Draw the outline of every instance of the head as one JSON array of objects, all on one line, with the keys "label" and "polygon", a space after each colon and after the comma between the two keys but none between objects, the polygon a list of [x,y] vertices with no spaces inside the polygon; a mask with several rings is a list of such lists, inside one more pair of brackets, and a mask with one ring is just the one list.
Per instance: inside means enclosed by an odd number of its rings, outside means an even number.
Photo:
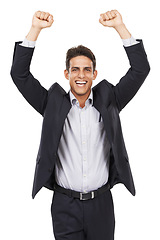
[{"label": "head", "polygon": [[[97,74],[96,65],[96,60],[94,55],[91,50],[81,45],[77,46],[79,47],[74,47],[68,50],[66,56],[66,68],[64,71],[65,78],[69,80],[70,86],[72,92],[77,98],[81,96],[82,98],[82,96],[87,99],[90,93],[92,84],[92,81],[96,79]],[[81,82],[82,84],[79,83]]]}]

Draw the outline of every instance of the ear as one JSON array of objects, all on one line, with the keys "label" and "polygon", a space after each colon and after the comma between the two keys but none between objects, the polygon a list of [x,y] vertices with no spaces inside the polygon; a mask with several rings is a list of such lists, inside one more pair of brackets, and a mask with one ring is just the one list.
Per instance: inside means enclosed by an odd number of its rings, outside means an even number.
[{"label": "ear", "polygon": [[65,69],[64,71],[64,75],[67,80],[69,80],[69,74],[68,70]]},{"label": "ear", "polygon": [[93,80],[95,80],[97,76],[98,73],[96,69],[93,74]]}]

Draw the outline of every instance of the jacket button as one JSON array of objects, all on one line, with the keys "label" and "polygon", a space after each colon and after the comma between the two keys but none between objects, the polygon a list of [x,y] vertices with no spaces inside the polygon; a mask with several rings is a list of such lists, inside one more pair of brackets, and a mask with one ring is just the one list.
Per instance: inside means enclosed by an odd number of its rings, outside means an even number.
[{"label": "jacket button", "polygon": [[52,172],[52,168],[49,168],[48,171],[51,172]]}]

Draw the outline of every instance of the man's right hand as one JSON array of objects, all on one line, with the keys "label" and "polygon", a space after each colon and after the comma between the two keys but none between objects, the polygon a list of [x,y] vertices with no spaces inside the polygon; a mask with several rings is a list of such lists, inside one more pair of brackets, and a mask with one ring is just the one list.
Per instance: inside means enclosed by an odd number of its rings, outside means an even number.
[{"label": "man's right hand", "polygon": [[50,13],[46,12],[38,11],[34,14],[32,21],[32,25],[30,30],[27,36],[26,35],[27,40],[32,41],[36,41],[38,37],[38,36],[42,29],[47,28],[52,26],[53,22],[54,22],[53,17]]}]

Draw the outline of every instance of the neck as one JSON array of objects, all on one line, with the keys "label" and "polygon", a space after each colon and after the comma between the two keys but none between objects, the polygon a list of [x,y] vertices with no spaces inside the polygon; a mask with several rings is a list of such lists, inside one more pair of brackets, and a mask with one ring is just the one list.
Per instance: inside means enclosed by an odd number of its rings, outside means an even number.
[{"label": "neck", "polygon": [[71,90],[71,91],[78,101],[81,108],[83,108],[85,105],[85,103],[89,96],[91,92],[91,88],[90,90],[87,94],[83,95],[79,95],[77,94]]}]

